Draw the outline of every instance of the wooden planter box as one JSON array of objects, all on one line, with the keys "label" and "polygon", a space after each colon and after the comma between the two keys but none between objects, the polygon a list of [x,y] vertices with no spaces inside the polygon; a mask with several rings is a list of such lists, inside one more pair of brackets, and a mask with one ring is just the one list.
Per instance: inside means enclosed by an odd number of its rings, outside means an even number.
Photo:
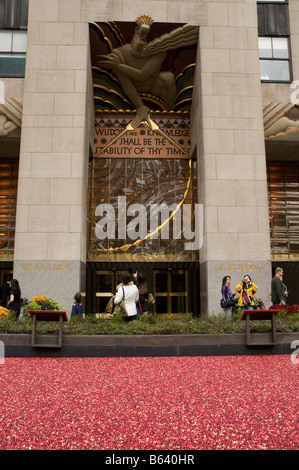
[{"label": "wooden planter box", "polygon": [[[31,346],[36,347],[61,348],[62,346],[63,326],[63,322],[69,320],[65,311],[58,311],[52,310],[54,311],[44,310],[29,310],[29,313],[32,319],[32,329]],[[46,322],[55,321],[59,321],[59,327],[58,340],[57,344],[46,344],[36,343],[36,327],[37,321],[48,321]]]}]

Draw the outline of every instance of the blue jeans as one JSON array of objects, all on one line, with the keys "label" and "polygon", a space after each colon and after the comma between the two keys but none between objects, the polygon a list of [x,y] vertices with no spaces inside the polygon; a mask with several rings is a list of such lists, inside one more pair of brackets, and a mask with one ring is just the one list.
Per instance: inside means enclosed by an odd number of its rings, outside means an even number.
[{"label": "blue jeans", "polygon": [[254,306],[245,306],[241,307],[242,314],[244,311],[245,310],[254,310]]}]

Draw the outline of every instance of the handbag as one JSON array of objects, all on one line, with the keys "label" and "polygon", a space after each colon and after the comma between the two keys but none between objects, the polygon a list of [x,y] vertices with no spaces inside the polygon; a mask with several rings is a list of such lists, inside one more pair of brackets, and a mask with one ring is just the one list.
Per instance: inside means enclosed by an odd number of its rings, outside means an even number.
[{"label": "handbag", "polygon": [[148,298],[147,300],[149,304],[151,304],[155,303],[155,299],[152,293],[150,293],[148,294]]},{"label": "handbag", "polygon": [[106,306],[105,311],[106,314],[113,314],[114,310],[114,305],[115,307],[114,300],[115,296],[113,295],[109,300]]},{"label": "handbag", "polygon": [[123,294],[123,298],[120,303],[116,304],[113,311],[113,315],[121,314],[121,315],[125,317],[128,316],[128,313],[126,309],[125,302],[125,296],[124,289],[122,286]]},{"label": "handbag", "polygon": [[221,308],[225,309],[235,306],[235,304],[234,300],[230,299],[228,299],[222,298],[220,302]]}]

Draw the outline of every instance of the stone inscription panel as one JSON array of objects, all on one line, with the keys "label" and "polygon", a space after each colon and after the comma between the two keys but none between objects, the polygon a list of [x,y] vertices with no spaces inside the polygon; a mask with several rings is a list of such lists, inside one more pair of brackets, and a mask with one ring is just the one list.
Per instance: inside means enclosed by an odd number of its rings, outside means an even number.
[{"label": "stone inscription panel", "polygon": [[132,120],[119,116],[119,118],[113,118],[109,117],[100,117],[96,119],[95,127],[94,146],[94,155],[97,157],[138,158],[142,157],[147,158],[190,158],[190,123],[189,118],[177,118],[168,116],[161,118],[152,118],[156,129],[151,129],[146,125],[142,124],[133,130],[128,127]]}]

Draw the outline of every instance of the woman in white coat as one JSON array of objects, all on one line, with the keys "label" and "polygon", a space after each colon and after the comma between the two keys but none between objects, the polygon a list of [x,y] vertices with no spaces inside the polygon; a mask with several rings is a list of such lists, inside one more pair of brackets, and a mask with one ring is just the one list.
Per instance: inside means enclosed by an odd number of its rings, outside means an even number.
[{"label": "woman in white coat", "polygon": [[128,315],[125,319],[126,321],[130,321],[136,318],[137,316],[136,302],[138,301],[139,297],[139,292],[137,286],[133,282],[132,277],[130,273],[125,273],[122,278],[122,283],[118,288],[117,293],[114,299],[114,303],[117,304],[121,302],[124,297],[125,304]]}]

